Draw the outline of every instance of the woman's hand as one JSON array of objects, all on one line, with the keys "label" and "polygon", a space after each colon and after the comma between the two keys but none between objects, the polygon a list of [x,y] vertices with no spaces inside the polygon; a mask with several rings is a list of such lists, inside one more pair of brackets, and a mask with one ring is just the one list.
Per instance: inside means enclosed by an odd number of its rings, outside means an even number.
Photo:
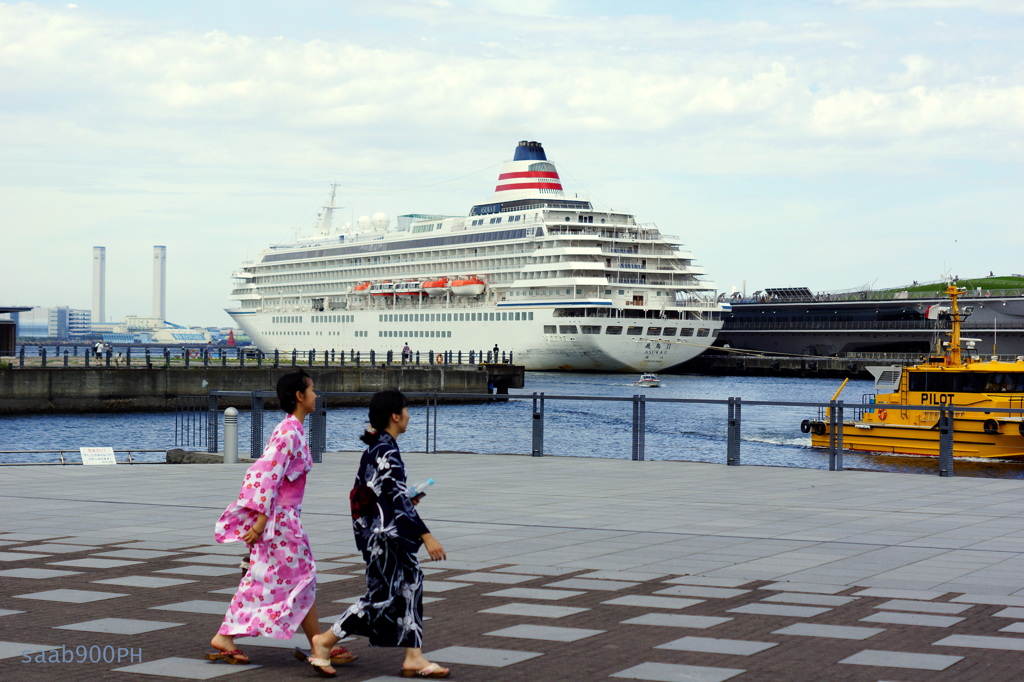
[{"label": "woman's hand", "polygon": [[257,521],[242,536],[243,541],[248,545],[251,546],[260,539],[267,523],[268,517],[263,514],[258,514]]},{"label": "woman's hand", "polygon": [[437,561],[446,559],[446,554],[444,548],[429,532],[421,537],[425,548],[432,560]]}]

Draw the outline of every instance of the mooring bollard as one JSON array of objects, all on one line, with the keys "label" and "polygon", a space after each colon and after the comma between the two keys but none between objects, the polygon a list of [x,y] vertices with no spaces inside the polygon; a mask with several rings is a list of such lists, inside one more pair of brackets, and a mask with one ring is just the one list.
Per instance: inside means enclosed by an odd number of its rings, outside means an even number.
[{"label": "mooring bollard", "polygon": [[228,407],[224,412],[224,451],[223,460],[224,464],[236,464],[238,461],[238,410],[233,407]]}]

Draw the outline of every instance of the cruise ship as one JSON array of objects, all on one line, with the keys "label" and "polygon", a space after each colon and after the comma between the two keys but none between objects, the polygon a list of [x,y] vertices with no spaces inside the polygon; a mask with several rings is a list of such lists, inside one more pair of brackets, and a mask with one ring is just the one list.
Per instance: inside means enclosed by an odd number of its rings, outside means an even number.
[{"label": "cruise ship", "polygon": [[235,283],[231,298],[238,304],[226,311],[262,351],[349,351],[399,354],[404,346],[423,353],[498,351],[529,370],[658,372],[693,358],[712,344],[723,323],[715,283],[706,281],[679,239],[662,233],[655,225],[640,223],[628,212],[596,210],[589,201],[565,196],[558,172],[539,142],[521,141],[512,160],[502,164],[493,195],[462,216],[412,214],[399,216],[394,227],[383,213],[363,218],[336,233],[332,225],[335,188],[321,216],[316,237],[268,248],[233,274]]}]

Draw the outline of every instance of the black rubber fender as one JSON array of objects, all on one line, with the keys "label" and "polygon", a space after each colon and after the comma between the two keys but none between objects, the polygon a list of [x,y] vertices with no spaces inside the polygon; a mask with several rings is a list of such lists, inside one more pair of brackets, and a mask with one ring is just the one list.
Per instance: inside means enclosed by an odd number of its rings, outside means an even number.
[{"label": "black rubber fender", "polygon": [[811,424],[811,427],[814,434],[820,436],[826,434],[827,430],[825,423],[820,421],[816,421]]},{"label": "black rubber fender", "polygon": [[811,429],[811,421],[804,419],[800,424],[800,428],[801,432],[805,434],[810,433]]},{"label": "black rubber fender", "polygon": [[996,435],[1000,433],[1000,424],[996,420],[992,419],[987,419],[983,424],[983,429],[986,434],[991,435]]}]

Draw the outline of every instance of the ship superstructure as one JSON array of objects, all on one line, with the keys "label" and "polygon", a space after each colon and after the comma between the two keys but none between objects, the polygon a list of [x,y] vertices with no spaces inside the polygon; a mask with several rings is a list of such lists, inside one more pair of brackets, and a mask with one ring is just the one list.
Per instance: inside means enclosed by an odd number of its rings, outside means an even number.
[{"label": "ship superstructure", "polygon": [[502,165],[493,195],[464,216],[400,215],[394,228],[383,214],[359,220],[354,228],[332,235],[333,191],[315,238],[269,248],[236,271],[232,297],[239,305],[227,311],[263,351],[399,351],[406,343],[415,351],[490,351],[495,345],[529,370],[660,371],[686,361],[709,347],[723,324],[714,284],[700,279],[703,272],[677,238],[662,234],[654,224],[641,224],[628,212],[595,210],[589,201],[566,197],[557,171],[540,143],[523,141],[516,147],[514,159]]}]

